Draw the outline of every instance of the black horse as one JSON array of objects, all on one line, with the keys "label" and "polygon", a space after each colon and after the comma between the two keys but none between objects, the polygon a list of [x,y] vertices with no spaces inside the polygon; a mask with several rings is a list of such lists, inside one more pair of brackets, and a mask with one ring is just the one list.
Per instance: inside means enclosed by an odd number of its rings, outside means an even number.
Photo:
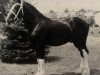
[{"label": "black horse", "polygon": [[[37,75],[44,75],[45,73],[44,67],[45,51],[44,49],[49,45],[50,46],[59,46],[65,44],[69,42],[72,42],[78,50],[80,52],[81,58],[81,63],[79,69],[75,71],[76,73],[79,72],[83,74],[81,75],[90,75],[90,70],[88,64],[88,56],[89,52],[86,45],[86,42],[89,29],[89,25],[84,21],[81,19],[77,17],[73,17],[71,21],[68,24],[68,22],[65,24],[61,22],[52,20],[51,19],[46,17],[38,11],[35,7],[30,4],[29,3],[18,0],[18,3],[20,3],[23,5],[16,5],[11,8],[13,8],[9,13],[7,17],[6,22],[8,23],[13,19],[18,19],[23,18],[24,23],[25,23],[28,28],[30,35],[32,35],[32,37],[33,47],[36,52],[37,57],[38,61],[38,70],[36,74]],[[13,15],[14,16],[15,15],[15,18],[10,17]],[[17,13],[17,16],[14,14],[15,13]],[[13,14],[12,13],[13,9],[14,10]],[[20,8],[21,6],[21,10]]]}]

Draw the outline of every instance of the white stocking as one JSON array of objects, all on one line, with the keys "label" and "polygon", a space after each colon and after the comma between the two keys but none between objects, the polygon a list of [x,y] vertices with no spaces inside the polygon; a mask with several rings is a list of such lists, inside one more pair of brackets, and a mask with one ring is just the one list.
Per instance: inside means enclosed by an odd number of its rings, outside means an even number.
[{"label": "white stocking", "polygon": [[83,51],[84,59],[85,61],[84,70],[82,74],[83,75],[90,75],[90,71],[88,63],[88,55],[86,51],[84,49]]},{"label": "white stocking", "polygon": [[74,72],[77,73],[82,73],[84,69],[85,61],[83,57],[81,57],[81,62],[79,68]]},{"label": "white stocking", "polygon": [[45,66],[44,63],[44,59],[37,59],[38,63],[38,70],[36,74],[34,75],[45,75],[45,69],[44,71]]}]

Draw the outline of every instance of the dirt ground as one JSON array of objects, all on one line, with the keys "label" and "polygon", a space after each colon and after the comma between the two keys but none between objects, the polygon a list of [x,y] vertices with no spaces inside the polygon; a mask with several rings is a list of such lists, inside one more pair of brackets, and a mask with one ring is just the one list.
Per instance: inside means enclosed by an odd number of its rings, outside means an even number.
[{"label": "dirt ground", "polygon": [[[80,74],[75,74],[71,71],[73,71],[79,67],[80,59],[80,55],[78,51],[74,46],[73,44],[69,43],[64,45],[56,47],[51,47],[50,52],[50,53],[46,58],[46,70],[47,74],[45,75],[78,75]],[[91,75],[100,75],[100,37],[97,37],[89,36],[87,41],[87,45],[90,52],[89,59],[89,64],[91,71]],[[11,64],[0,62],[0,75],[34,75],[35,71],[36,73],[37,68],[37,64],[15,64],[13,63]]]}]

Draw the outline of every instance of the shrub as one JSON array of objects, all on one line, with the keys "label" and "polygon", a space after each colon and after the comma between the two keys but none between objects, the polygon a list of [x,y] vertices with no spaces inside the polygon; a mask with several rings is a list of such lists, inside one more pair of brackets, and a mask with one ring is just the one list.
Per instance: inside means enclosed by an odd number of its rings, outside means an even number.
[{"label": "shrub", "polygon": [[21,22],[23,21],[18,21],[13,24],[8,25],[6,26],[5,24],[3,31],[4,29],[4,33],[6,33],[7,38],[3,40],[1,40],[1,47],[0,52],[2,62],[3,61],[5,61],[10,62],[8,61],[13,62],[20,62],[27,61],[36,60],[36,54],[33,48],[32,47],[32,42],[31,38],[30,40],[31,36],[28,32],[28,29],[24,26],[26,25]]}]

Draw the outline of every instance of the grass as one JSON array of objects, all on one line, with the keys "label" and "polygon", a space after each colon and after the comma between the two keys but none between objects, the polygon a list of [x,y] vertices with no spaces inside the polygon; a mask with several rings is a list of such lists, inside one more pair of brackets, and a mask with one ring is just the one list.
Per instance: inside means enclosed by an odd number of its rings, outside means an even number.
[{"label": "grass", "polygon": [[[80,56],[78,50],[72,45],[74,44],[69,43],[64,45],[56,47],[51,47],[50,52],[50,53],[46,58],[46,71],[48,75],[78,75],[71,72],[79,67],[80,60]],[[95,37],[89,36],[87,41],[87,45],[90,52],[89,60],[89,64],[91,71],[91,75],[99,75],[100,73],[100,37]],[[37,65],[38,64],[17,64],[13,63],[11,64],[0,62],[0,75],[34,75],[35,71],[36,73],[37,67],[36,69]]]},{"label": "grass", "polygon": [[[46,58],[46,71],[48,75],[76,75],[78,74],[74,74],[72,71],[78,68],[80,63],[80,55],[78,51],[73,45],[74,44],[69,43],[61,46],[55,47],[51,47],[50,52],[50,53]],[[89,59],[89,64],[91,71],[91,75],[100,75],[100,34],[99,30],[100,32],[100,27],[96,28],[98,27],[91,27],[89,32],[89,36],[87,41],[87,45],[90,52]],[[0,75],[34,75],[34,74],[37,70],[37,64],[24,64],[6,63],[0,62]],[[93,34],[90,33],[93,32]]]}]

